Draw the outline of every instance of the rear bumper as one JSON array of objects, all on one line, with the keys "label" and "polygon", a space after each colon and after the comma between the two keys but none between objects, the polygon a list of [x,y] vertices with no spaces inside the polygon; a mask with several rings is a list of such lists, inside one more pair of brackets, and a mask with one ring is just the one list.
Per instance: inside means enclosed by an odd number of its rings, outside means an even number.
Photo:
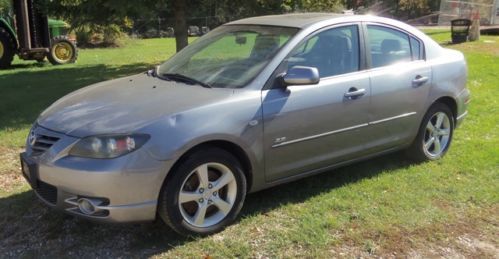
[{"label": "rear bumper", "polygon": [[456,128],[460,126],[468,114],[468,111],[466,111],[460,115],[456,118]]},{"label": "rear bumper", "polygon": [[456,128],[460,126],[468,114],[468,107],[470,100],[470,91],[466,88],[459,93],[459,94],[456,99],[457,105],[456,127]]}]

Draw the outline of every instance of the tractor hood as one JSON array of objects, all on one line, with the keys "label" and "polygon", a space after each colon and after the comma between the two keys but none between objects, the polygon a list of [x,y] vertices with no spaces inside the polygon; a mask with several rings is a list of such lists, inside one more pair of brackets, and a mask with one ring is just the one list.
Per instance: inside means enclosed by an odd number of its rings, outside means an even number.
[{"label": "tractor hood", "polygon": [[48,18],[48,22],[49,28],[68,28],[71,26],[65,22],[61,20],[49,19]]},{"label": "tractor hood", "polygon": [[86,87],[69,94],[57,101],[42,113],[36,122],[43,127],[69,135],[79,137],[102,134],[130,133],[148,125],[165,116],[176,114],[193,109],[197,109],[229,98],[233,93],[233,89],[208,88],[171,81],[167,81],[143,74],[104,82]]}]

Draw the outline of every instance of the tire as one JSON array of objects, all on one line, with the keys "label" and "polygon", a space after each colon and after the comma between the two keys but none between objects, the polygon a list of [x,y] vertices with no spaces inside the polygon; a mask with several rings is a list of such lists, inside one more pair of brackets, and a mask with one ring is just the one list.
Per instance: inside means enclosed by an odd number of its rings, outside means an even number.
[{"label": "tire", "polygon": [[443,157],[447,152],[450,146],[452,140],[455,122],[453,114],[450,108],[446,105],[442,103],[434,103],[429,109],[425,115],[416,138],[409,148],[405,151],[408,157],[417,162],[437,160]]},{"label": "tire", "polygon": [[15,45],[14,40],[11,36],[4,28],[0,28],[0,69],[4,69],[10,67],[11,64],[13,60],[13,58],[15,54]]},{"label": "tire", "polygon": [[78,55],[78,51],[76,45],[65,36],[58,36],[53,38],[50,50],[47,56],[50,63],[54,65],[60,65],[64,64],[75,63],[77,59]]},{"label": "tire", "polygon": [[[222,149],[211,147],[196,152],[190,155],[175,169],[169,173],[173,175],[166,180],[160,193],[158,208],[158,213],[163,221],[179,234],[186,236],[201,236],[213,234],[222,230],[236,219],[242,207],[246,194],[246,180],[240,163],[234,156]],[[223,178],[225,183],[218,187],[216,182]],[[200,175],[207,175],[207,180],[203,181]],[[186,194],[181,195],[181,190]]]}]

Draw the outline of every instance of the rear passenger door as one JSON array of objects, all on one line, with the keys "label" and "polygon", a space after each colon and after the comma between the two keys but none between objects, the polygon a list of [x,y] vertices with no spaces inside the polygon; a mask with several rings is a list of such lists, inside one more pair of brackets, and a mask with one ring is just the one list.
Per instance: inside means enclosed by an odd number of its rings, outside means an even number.
[{"label": "rear passenger door", "polygon": [[372,151],[381,151],[411,141],[415,135],[419,126],[420,120],[424,113],[424,106],[431,84],[431,68],[424,59],[424,43],[413,35],[401,30],[386,25],[371,23],[366,23],[364,27],[366,39],[367,57],[370,68],[371,94],[371,102],[369,112],[369,119],[370,133],[367,137],[368,139],[366,148]]}]

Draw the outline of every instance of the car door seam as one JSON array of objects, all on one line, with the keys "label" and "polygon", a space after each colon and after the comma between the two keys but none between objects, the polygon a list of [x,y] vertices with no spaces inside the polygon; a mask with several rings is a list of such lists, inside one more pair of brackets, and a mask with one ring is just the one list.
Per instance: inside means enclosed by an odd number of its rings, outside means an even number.
[{"label": "car door seam", "polygon": [[408,112],[410,113],[406,113],[399,115],[395,116],[386,118],[380,120],[372,121],[367,124],[371,125],[374,125],[389,121],[406,117],[411,116],[417,114],[416,112]]}]

